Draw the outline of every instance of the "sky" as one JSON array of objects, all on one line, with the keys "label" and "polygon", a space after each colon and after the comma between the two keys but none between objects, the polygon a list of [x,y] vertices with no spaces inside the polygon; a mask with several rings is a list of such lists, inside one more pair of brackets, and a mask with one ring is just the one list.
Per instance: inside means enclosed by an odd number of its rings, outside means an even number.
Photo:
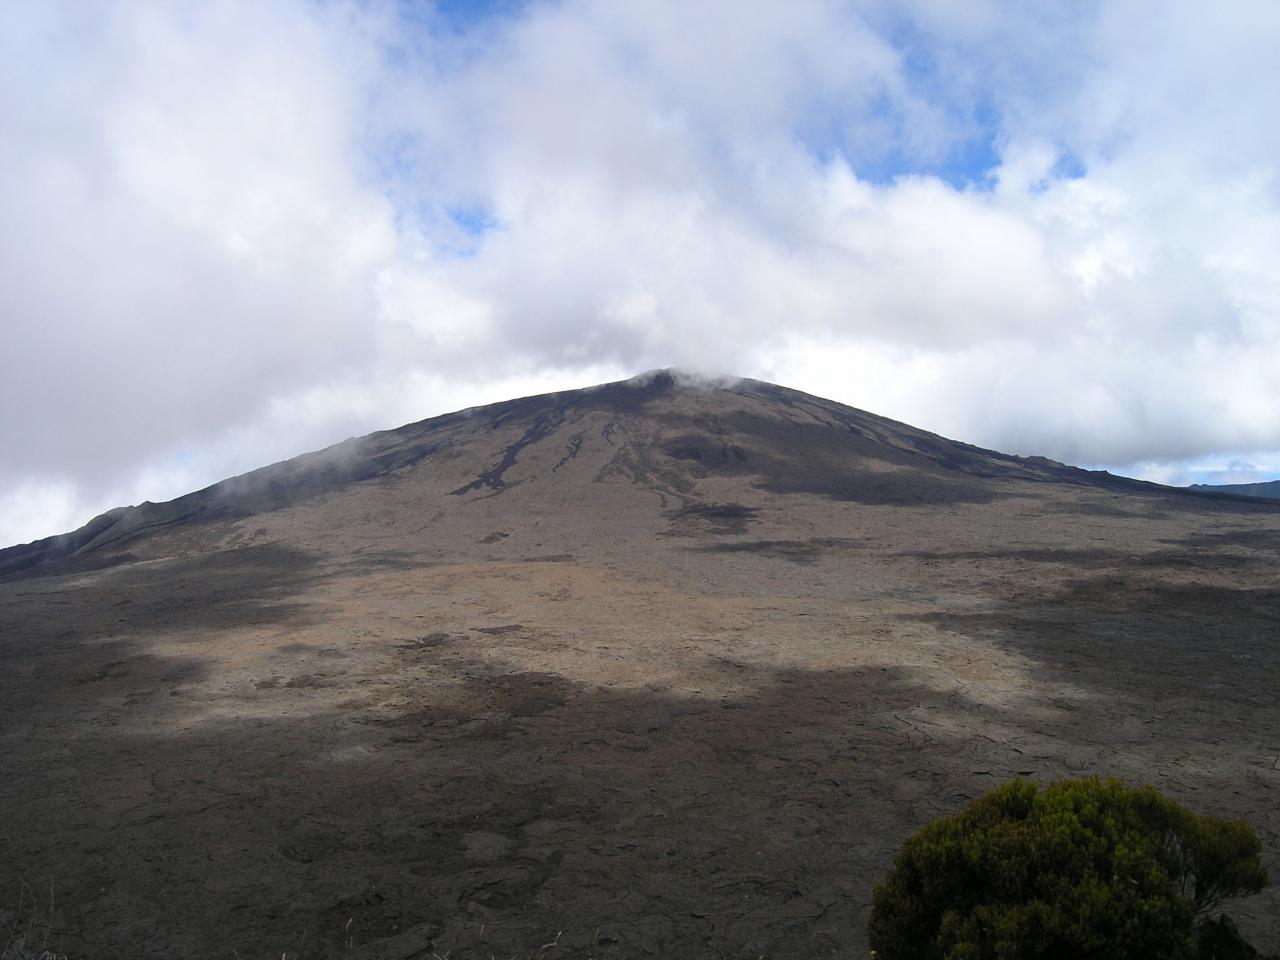
[{"label": "sky", "polygon": [[174,497],[229,476],[346,438],[486,402],[617,379],[660,367],[763,378],[975,443],[1170,483],[1252,481],[1280,477],[1280,127],[1280,5],[1268,0],[1064,3],[927,0],[644,0],[444,0],[440,2],[0,0],[0,533],[0,546],[70,530],[108,507]]}]

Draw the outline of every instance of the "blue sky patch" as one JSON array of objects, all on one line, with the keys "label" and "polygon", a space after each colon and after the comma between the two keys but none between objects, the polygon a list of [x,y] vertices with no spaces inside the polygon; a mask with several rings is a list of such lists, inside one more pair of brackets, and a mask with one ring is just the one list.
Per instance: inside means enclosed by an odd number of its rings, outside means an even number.
[{"label": "blue sky patch", "polygon": [[519,16],[530,4],[531,0],[401,0],[400,9],[406,20],[429,24],[434,28],[461,33],[492,20]]},{"label": "blue sky patch", "polygon": [[466,232],[470,237],[479,237],[497,228],[498,223],[491,209],[481,206],[460,206],[447,208],[446,212],[452,221]]}]

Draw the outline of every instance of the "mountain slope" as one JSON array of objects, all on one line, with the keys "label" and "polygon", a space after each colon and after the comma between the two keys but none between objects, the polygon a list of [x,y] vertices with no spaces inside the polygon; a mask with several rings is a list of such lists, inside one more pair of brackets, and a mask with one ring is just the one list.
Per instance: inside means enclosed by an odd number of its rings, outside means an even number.
[{"label": "mountain slope", "polygon": [[[0,551],[0,575],[76,558],[82,565],[115,562],[127,546],[158,531],[192,530],[291,507],[326,496],[340,495],[349,485],[424,474],[454,476],[460,485],[447,492],[456,497],[504,492],[513,484],[533,482],[540,488],[566,480],[560,469],[576,458],[591,465],[594,482],[627,481],[684,507],[701,501],[700,481],[725,477],[748,478],[757,490],[810,495],[857,503],[976,502],[990,498],[995,487],[982,481],[1001,479],[1079,484],[1114,489],[1141,490],[1139,482],[1069,467],[1046,459],[1015,457],[953,441],[890,420],[775,385],[749,380],[701,383],[664,371],[596,388],[537,396],[443,416],[346,442],[235,478],[169,502],[112,510],[71,533]],[[536,453],[550,464],[541,475],[518,467]]]},{"label": "mountain slope", "polygon": [[[1197,494],[981,450],[804,394],[752,381],[702,385],[666,375],[498,404],[382,432],[254,472],[171,502],[113,511],[74,534],[0,552],[0,840],[0,925],[41,930],[52,891],[53,948],[72,957],[288,957],[292,960],[405,960],[422,957],[743,957],[863,957],[870,893],[907,835],[1006,779],[1104,775],[1155,785],[1196,810],[1247,819],[1261,831],[1266,861],[1280,856],[1274,665],[1280,649],[1280,504]],[[1280,949],[1280,893],[1229,907],[1247,937],[1265,952]]]}]

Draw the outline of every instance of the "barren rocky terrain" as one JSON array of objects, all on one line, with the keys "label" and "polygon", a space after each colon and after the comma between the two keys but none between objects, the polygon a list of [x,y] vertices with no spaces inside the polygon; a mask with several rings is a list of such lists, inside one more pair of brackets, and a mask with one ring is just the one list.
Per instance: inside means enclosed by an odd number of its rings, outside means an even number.
[{"label": "barren rocky terrain", "polygon": [[[1280,504],[1182,492],[965,446],[804,394],[750,381],[708,387],[665,376],[480,408],[350,442],[168,503],[113,512],[79,533],[0,554],[0,920],[20,924],[34,895],[62,950],[75,958],[181,958],[860,957],[872,889],[906,835],[1008,778],[1110,775],[1156,786],[1198,811],[1248,819],[1262,834],[1268,862],[1280,860],[1280,716],[1275,697],[1280,635]],[[1263,951],[1280,951],[1280,894],[1273,890],[1228,908]]]}]

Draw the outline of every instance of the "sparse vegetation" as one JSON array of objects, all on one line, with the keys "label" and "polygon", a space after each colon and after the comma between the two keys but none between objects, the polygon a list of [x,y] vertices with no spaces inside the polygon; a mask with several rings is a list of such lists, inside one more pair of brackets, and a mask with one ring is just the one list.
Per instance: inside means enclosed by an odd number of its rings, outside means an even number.
[{"label": "sparse vegetation", "polygon": [[54,887],[51,880],[47,894],[47,904],[43,902],[41,896],[24,883],[19,885],[17,906],[10,915],[0,909],[0,960],[67,960],[67,956],[55,947],[57,939],[53,925],[54,903]]},{"label": "sparse vegetation", "polygon": [[869,935],[877,960],[1029,960],[1033,958],[1096,958],[1108,960],[1197,957],[1195,926],[1227,898],[1255,893],[1268,884],[1257,833],[1247,823],[1195,814],[1148,787],[1127,788],[1117,780],[1090,779],[1057,782],[1042,789],[1021,779],[997,788],[956,815],[934,821],[909,838],[886,879],[875,888]]}]

